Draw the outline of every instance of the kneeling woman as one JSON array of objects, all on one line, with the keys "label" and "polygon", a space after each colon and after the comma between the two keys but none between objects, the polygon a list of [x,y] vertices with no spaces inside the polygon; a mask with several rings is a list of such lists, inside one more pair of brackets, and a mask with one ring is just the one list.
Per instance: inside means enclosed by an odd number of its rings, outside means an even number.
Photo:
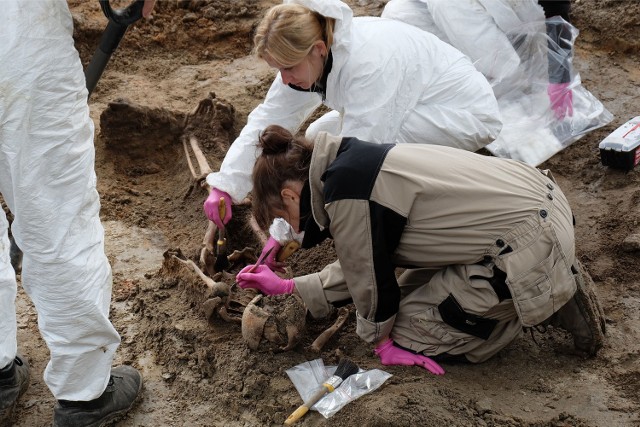
[{"label": "kneeling woman", "polygon": [[[575,248],[572,212],[562,191],[542,171],[517,161],[479,155],[450,147],[417,144],[381,145],[320,133],[314,143],[294,136],[280,126],[270,126],[259,136],[262,152],[253,169],[253,210],[258,223],[266,228],[276,216],[284,218],[297,231],[305,231],[302,247],[310,247],[331,236],[339,259],[319,273],[285,280],[262,265],[254,273],[240,272],[237,277],[240,286],[257,288],[266,294],[299,293],[315,318],[328,313],[330,305],[353,301],[357,311],[357,334],[366,342],[374,343],[383,364],[420,364],[435,373],[440,368],[425,356],[432,356],[436,361],[457,360],[480,362],[491,357],[521,333],[522,327],[540,325],[573,298],[577,286],[572,269]],[[576,345],[590,346],[589,338],[573,335]],[[406,269],[398,278],[395,272],[398,267]]]}]

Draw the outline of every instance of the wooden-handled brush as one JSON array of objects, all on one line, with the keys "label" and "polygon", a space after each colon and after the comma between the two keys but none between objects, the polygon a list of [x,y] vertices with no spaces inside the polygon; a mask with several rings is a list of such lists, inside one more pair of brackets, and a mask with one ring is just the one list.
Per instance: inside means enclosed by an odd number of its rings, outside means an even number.
[{"label": "wooden-handled brush", "polygon": [[[216,246],[217,251],[216,260],[214,266],[214,270],[217,272],[223,271],[229,267],[230,263],[227,257],[227,244],[225,234],[225,230],[224,226],[218,230],[218,238]],[[219,198],[219,204],[218,208],[220,220],[223,221],[226,214],[226,206],[224,197]]]},{"label": "wooden-handled brush", "polygon": [[300,245],[297,241],[293,240],[290,241],[288,241],[285,245],[284,244],[278,253],[276,257],[277,261],[279,262],[283,262],[291,255],[300,247]]},{"label": "wooden-handled brush", "polygon": [[359,371],[359,369],[357,365],[349,359],[343,358],[340,361],[333,376],[323,383],[320,389],[286,419],[284,423],[286,425],[292,425],[308,412],[310,408],[322,398],[325,394],[333,392],[345,379]]}]

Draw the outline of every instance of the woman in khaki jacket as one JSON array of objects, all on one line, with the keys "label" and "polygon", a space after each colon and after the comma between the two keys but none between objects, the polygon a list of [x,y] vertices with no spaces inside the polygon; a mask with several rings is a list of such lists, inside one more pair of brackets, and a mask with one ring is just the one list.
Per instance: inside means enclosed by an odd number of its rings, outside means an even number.
[{"label": "woman in khaki jacket", "polygon": [[[353,301],[357,311],[357,333],[363,340],[374,344],[383,364],[420,364],[434,373],[440,373],[432,360],[482,362],[497,353],[521,333],[522,328],[553,322],[573,333],[575,348],[593,355],[602,344],[602,332],[593,327],[598,313],[575,297],[583,284],[576,269],[573,218],[567,199],[557,185],[542,171],[521,162],[479,155],[450,147],[412,144],[382,145],[320,133],[313,143],[293,136],[280,126],[270,126],[259,136],[262,153],[253,169],[253,210],[259,224],[266,228],[276,216],[284,218],[296,231],[304,231],[303,247],[310,247],[332,236],[339,261],[314,274],[286,280],[262,265],[252,273],[243,270],[236,277],[241,288],[254,287],[267,294],[299,293],[313,316],[327,315],[331,306]],[[396,268],[406,269],[397,279]]]}]

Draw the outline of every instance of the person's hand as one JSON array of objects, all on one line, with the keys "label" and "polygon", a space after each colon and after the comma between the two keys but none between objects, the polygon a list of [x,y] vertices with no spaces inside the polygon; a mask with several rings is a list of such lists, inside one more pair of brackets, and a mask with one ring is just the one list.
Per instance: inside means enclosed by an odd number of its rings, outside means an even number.
[{"label": "person's hand", "polygon": [[443,368],[427,356],[416,354],[393,345],[393,340],[388,339],[377,346],[374,351],[380,358],[382,365],[399,365],[408,366],[417,365],[421,366],[430,372],[436,375],[443,375],[445,372]]},{"label": "person's hand", "polygon": [[558,120],[562,120],[567,116],[573,116],[573,107],[572,102],[573,100],[572,91],[569,83],[549,83],[547,90],[549,98],[551,103],[551,107],[554,111],[555,116]]},{"label": "person's hand", "polygon": [[278,262],[276,258],[282,246],[280,244],[277,240],[270,236],[262,251],[261,256],[267,251],[273,248],[269,255],[264,259],[264,264],[272,270],[272,271],[283,272],[285,271],[284,266],[287,264],[280,262]]},{"label": "person's hand", "polygon": [[293,279],[283,279],[278,276],[265,265],[260,265],[252,272],[248,272],[254,265],[248,265],[237,274],[236,280],[239,287],[243,289],[252,288],[256,289],[267,295],[274,295],[289,294],[293,293],[295,287],[295,283]]},{"label": "person's hand", "polygon": [[[208,219],[215,223],[219,229],[223,228],[226,223],[232,218],[232,212],[231,208],[232,202],[231,198],[228,193],[214,188],[212,188],[208,197],[204,203],[203,208]],[[225,198],[225,213],[224,218],[220,218],[219,209],[220,199]]]},{"label": "person's hand", "polygon": [[150,16],[151,12],[155,5],[156,1],[157,0],[144,0],[143,8],[142,10],[142,14],[144,18],[148,18]]}]

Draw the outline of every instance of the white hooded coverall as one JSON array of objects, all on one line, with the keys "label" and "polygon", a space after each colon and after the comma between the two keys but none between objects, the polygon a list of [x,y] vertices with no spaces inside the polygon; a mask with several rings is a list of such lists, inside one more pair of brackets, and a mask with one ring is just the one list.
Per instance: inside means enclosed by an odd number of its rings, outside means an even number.
[{"label": "white hooded coverall", "polygon": [[[22,285],[34,303],[38,314],[38,327],[49,349],[51,358],[45,370],[44,379],[56,399],[73,400],[91,400],[101,395],[108,383],[113,355],[121,339],[108,318],[111,290],[111,270],[104,252],[104,232],[99,219],[100,205],[94,168],[94,126],[89,114],[83,69],[72,36],[72,18],[65,0],[6,0],[1,3],[0,15],[0,191],[15,219],[12,225],[13,236],[23,252]],[[0,209],[0,368],[13,361],[17,349],[16,308],[16,278],[9,259],[8,223],[4,212]]]},{"label": "white hooded coverall", "polygon": [[211,186],[228,193],[235,203],[241,201],[252,188],[251,171],[259,152],[256,146],[260,130],[277,123],[295,134],[311,114],[323,103],[333,111],[321,118],[322,126],[315,125],[315,131],[324,130],[336,135],[350,136],[377,143],[423,143],[451,146],[473,151],[485,146],[496,138],[502,125],[496,99],[487,80],[462,53],[430,34],[402,22],[374,17],[353,17],[351,8],[339,0],[285,0],[284,3],[298,3],[335,20],[333,44],[330,48],[333,61],[326,83],[325,98],[319,93],[298,91],[284,84],[278,72],[263,102],[251,112],[246,125],[230,148],[218,172],[209,175],[206,180]]}]

